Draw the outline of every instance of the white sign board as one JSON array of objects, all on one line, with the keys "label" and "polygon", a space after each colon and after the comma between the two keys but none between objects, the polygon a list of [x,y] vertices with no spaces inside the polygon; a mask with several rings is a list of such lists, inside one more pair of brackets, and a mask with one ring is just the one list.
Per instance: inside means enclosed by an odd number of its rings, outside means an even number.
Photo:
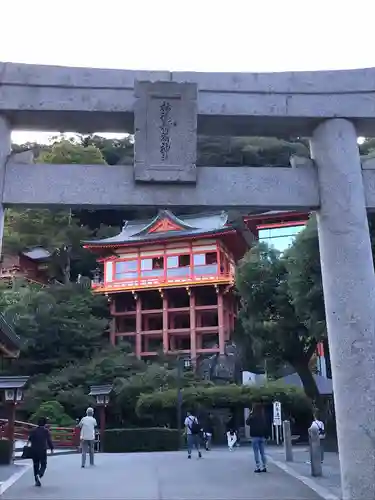
[{"label": "white sign board", "polygon": [[282,425],[281,410],[281,403],[277,401],[276,400],[273,404],[273,425],[277,426],[281,426]]}]

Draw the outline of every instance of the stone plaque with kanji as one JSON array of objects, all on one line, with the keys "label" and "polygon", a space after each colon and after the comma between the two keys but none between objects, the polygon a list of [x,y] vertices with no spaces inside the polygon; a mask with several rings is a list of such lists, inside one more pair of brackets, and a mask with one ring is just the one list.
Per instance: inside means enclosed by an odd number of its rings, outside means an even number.
[{"label": "stone plaque with kanji", "polygon": [[159,82],[136,82],[135,87],[136,100],[134,113],[135,127],[135,149],[134,162],[135,180],[139,182],[187,183],[196,183],[197,114],[197,86],[193,83]]}]

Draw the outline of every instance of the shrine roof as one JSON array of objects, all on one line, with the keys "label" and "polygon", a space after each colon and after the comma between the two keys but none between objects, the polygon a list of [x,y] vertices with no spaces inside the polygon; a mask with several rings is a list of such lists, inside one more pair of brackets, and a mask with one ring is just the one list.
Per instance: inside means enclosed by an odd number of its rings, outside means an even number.
[{"label": "shrine roof", "polygon": [[48,259],[51,257],[51,253],[49,251],[42,247],[36,247],[32,249],[27,251],[23,251],[22,253],[23,255],[31,260],[35,260],[35,261]]},{"label": "shrine roof", "polygon": [[17,356],[20,349],[22,345],[22,342],[20,338],[14,331],[12,327],[6,320],[3,314],[0,312],[0,343],[6,346],[6,347],[10,352],[14,353],[14,356]]},{"label": "shrine roof", "polygon": [[115,236],[98,240],[83,241],[84,245],[89,247],[102,246],[111,246],[148,241],[164,240],[166,239],[213,234],[225,231],[230,231],[234,229],[228,222],[228,214],[224,212],[197,214],[193,215],[179,216],[178,217],[168,210],[161,210],[154,218],[146,221],[126,221],[120,233]]}]

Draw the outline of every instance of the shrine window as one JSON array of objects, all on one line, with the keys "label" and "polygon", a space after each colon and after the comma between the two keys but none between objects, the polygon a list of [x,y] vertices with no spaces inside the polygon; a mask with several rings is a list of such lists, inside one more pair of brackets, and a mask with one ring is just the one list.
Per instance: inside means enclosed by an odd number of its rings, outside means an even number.
[{"label": "shrine window", "polygon": [[188,254],[184,255],[180,255],[178,258],[178,267],[186,267],[190,266],[190,255]]},{"label": "shrine window", "polygon": [[164,274],[164,257],[156,257],[154,258],[147,258],[141,259],[141,277],[158,277]]},{"label": "shrine window", "polygon": [[177,256],[168,256],[167,259],[167,267],[168,269],[177,268],[179,267],[179,257]]},{"label": "shrine window", "polygon": [[157,257],[152,259],[152,269],[164,269],[164,257]]},{"label": "shrine window", "polygon": [[217,252],[210,252],[206,253],[198,253],[193,255],[194,273],[196,275],[217,275],[218,271]]},{"label": "shrine window", "polygon": [[137,278],[138,274],[137,272],[138,266],[138,261],[136,260],[130,260],[126,261],[120,261],[115,263],[115,280],[124,280],[128,279]]},{"label": "shrine window", "polygon": [[190,254],[182,255],[171,256],[167,257],[167,276],[172,278],[173,277],[190,276]]},{"label": "shrine window", "polygon": [[211,252],[206,254],[206,264],[208,265],[217,264],[217,252]]},{"label": "shrine window", "polygon": [[178,268],[189,267],[190,265],[190,256],[191,255],[187,254],[186,255],[172,256],[167,257],[167,268],[169,269]]},{"label": "shrine window", "polygon": [[194,254],[193,258],[194,266],[201,266],[206,264],[206,254],[202,253],[203,254]]},{"label": "shrine window", "polygon": [[194,259],[193,257],[195,267],[196,266],[205,265],[210,265],[217,264],[217,252],[207,252],[209,253],[195,254],[194,255]]}]

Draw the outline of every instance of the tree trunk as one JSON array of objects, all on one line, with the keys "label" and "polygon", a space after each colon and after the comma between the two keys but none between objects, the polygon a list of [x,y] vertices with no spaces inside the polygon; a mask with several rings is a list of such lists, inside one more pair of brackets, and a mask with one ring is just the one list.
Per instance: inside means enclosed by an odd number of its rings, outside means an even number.
[{"label": "tree trunk", "polygon": [[62,267],[63,277],[63,281],[65,285],[69,284],[71,279],[71,253],[69,247],[66,251],[65,256],[65,265],[64,263]]},{"label": "tree trunk", "polygon": [[293,363],[292,365],[301,379],[305,393],[313,402],[317,408],[321,408],[322,404],[321,397],[316,383],[312,372],[309,367],[309,359],[306,358],[306,362],[301,362],[301,360],[297,363]]}]

